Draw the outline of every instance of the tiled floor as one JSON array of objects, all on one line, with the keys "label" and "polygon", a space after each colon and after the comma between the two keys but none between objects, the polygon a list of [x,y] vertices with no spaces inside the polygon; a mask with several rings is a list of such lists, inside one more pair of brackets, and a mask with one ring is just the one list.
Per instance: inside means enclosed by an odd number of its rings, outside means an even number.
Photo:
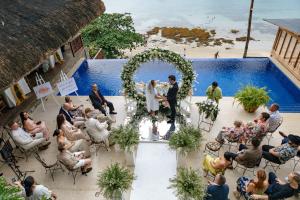
[{"label": "tiled floor", "polygon": [[[59,199],[66,199],[70,200],[81,199],[87,200],[98,199],[104,199],[100,197],[96,198],[95,194],[98,190],[96,184],[97,174],[112,162],[119,162],[125,165],[124,154],[114,151],[108,152],[102,148],[96,157],[95,152],[92,157],[93,161],[93,170],[87,177],[79,175],[74,186],[73,184],[71,176],[66,173],[58,172],[54,175],[55,180],[54,183],[49,175],[45,175],[43,167],[32,157],[29,158],[27,162],[24,160],[20,160],[19,164],[22,170],[35,170],[35,172],[30,174],[34,176],[38,182],[48,187],[56,193],[58,194]],[[204,145],[207,141],[211,141],[216,136],[219,129],[223,126],[231,125],[234,119],[240,119],[244,121],[248,121],[251,120],[259,114],[264,108],[260,108],[255,114],[249,114],[243,111],[241,107],[232,104],[234,99],[227,97],[225,97],[220,103],[221,110],[217,120],[214,125],[210,133],[204,133],[204,141],[202,142],[202,146],[199,152],[189,158],[188,165],[201,171],[201,161],[203,157],[203,153]],[[54,102],[50,96],[49,99],[46,103],[47,112],[43,112],[40,105],[35,109],[32,116],[35,120],[45,120],[52,133],[52,131],[56,128],[56,118],[59,108]],[[284,113],[283,116],[284,120],[280,130],[287,133],[299,134],[300,126],[300,114],[290,114]],[[124,123],[125,115],[124,97],[115,96],[113,97],[106,97],[113,102],[119,114],[115,116],[117,121],[116,125]],[[49,149],[41,152],[41,156],[49,162],[55,161],[57,153],[57,145],[55,139],[51,138],[52,143]],[[241,171],[233,171],[227,170],[225,175],[231,190],[229,198],[234,199],[232,192],[235,187],[235,182],[240,175],[241,177]],[[293,169],[292,162],[287,162],[279,171],[279,177],[283,178],[288,173]],[[88,97],[73,97],[73,101],[78,104],[82,104],[91,107],[91,104],[87,101]],[[4,172],[5,177],[9,180],[13,177],[13,172],[5,165],[0,168],[0,172]],[[191,114],[192,123],[196,126],[198,119],[197,108],[194,104],[192,107]],[[280,144],[280,135],[276,132],[271,142],[274,146]],[[192,102],[198,102],[205,99],[201,97],[193,97]],[[149,183],[158,184],[156,179],[148,179]],[[130,191],[124,195],[126,200],[130,200]],[[61,97],[56,97],[61,104],[64,98]],[[163,154],[159,155],[163,160],[165,155]],[[145,174],[149,172],[144,169]],[[300,170],[300,165],[299,165],[297,170]],[[134,171],[136,169],[132,168],[130,169]],[[153,144],[154,149],[156,144]],[[221,150],[223,151],[227,149],[226,148]]]}]

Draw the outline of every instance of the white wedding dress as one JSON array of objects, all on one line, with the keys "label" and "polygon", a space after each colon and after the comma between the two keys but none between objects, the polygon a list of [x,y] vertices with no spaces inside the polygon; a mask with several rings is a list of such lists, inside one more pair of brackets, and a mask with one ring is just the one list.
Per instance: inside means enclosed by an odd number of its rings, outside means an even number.
[{"label": "white wedding dress", "polygon": [[159,103],[158,99],[155,98],[156,95],[158,95],[156,88],[152,88],[152,86],[150,91],[147,87],[146,90],[146,103],[148,112],[154,111],[158,111],[159,109]]}]

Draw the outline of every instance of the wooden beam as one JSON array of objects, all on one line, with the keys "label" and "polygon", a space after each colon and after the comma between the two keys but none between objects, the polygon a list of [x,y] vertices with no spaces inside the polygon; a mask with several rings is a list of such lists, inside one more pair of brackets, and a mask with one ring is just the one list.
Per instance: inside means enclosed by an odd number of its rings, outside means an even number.
[{"label": "wooden beam", "polygon": [[284,56],[284,60],[286,57],[286,55],[289,49],[291,41],[293,37],[291,34],[290,37],[286,50]]},{"label": "wooden beam", "polygon": [[300,55],[300,51],[299,51],[296,61],[294,64],[294,68],[296,68],[297,65],[299,60]]},{"label": "wooden beam", "polygon": [[281,37],[283,31],[280,29],[280,31],[278,39],[274,49],[276,51]]},{"label": "wooden beam", "polygon": [[280,32],[281,30],[282,29],[278,28],[278,31],[277,31],[275,39],[273,45],[272,49],[275,49],[275,47],[278,41]]},{"label": "wooden beam", "polygon": [[285,43],[286,38],[287,36],[287,32],[285,32],[285,35],[280,49],[279,54],[280,56],[282,51],[282,50]]},{"label": "wooden beam", "polygon": [[290,56],[290,58],[288,62],[289,63],[290,63],[293,57],[294,52],[298,43],[298,40],[296,40],[294,47]]}]

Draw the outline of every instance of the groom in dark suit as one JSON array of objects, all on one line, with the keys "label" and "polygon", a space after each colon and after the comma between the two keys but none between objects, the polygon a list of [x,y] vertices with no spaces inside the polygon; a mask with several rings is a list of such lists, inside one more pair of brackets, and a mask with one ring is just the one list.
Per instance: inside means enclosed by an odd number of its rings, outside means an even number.
[{"label": "groom in dark suit", "polygon": [[167,100],[170,106],[171,111],[170,120],[166,123],[174,123],[175,121],[176,111],[177,99],[178,85],[176,81],[176,77],[173,75],[171,75],[167,78],[169,79],[170,87],[167,94]]},{"label": "groom in dark suit", "polygon": [[94,108],[97,109],[99,109],[105,116],[106,114],[105,107],[106,105],[109,109],[110,114],[117,114],[114,110],[114,108],[113,104],[105,99],[105,98],[101,93],[96,84],[93,84],[92,86],[92,90],[90,95],[89,96],[90,99]]}]

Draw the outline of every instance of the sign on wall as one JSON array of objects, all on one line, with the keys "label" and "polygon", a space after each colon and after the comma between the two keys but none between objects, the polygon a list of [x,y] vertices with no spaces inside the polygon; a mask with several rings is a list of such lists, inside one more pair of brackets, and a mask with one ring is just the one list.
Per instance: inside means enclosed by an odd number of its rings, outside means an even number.
[{"label": "sign on wall", "polygon": [[34,87],[33,89],[38,99],[40,99],[49,95],[52,94],[53,90],[52,91],[52,87],[50,83],[51,82],[48,82],[44,83],[40,85]]},{"label": "sign on wall", "polygon": [[57,84],[58,88],[59,91],[61,96],[65,96],[77,91],[78,89],[78,88],[75,81],[73,77],[71,78],[70,78],[64,81],[60,82]]}]

